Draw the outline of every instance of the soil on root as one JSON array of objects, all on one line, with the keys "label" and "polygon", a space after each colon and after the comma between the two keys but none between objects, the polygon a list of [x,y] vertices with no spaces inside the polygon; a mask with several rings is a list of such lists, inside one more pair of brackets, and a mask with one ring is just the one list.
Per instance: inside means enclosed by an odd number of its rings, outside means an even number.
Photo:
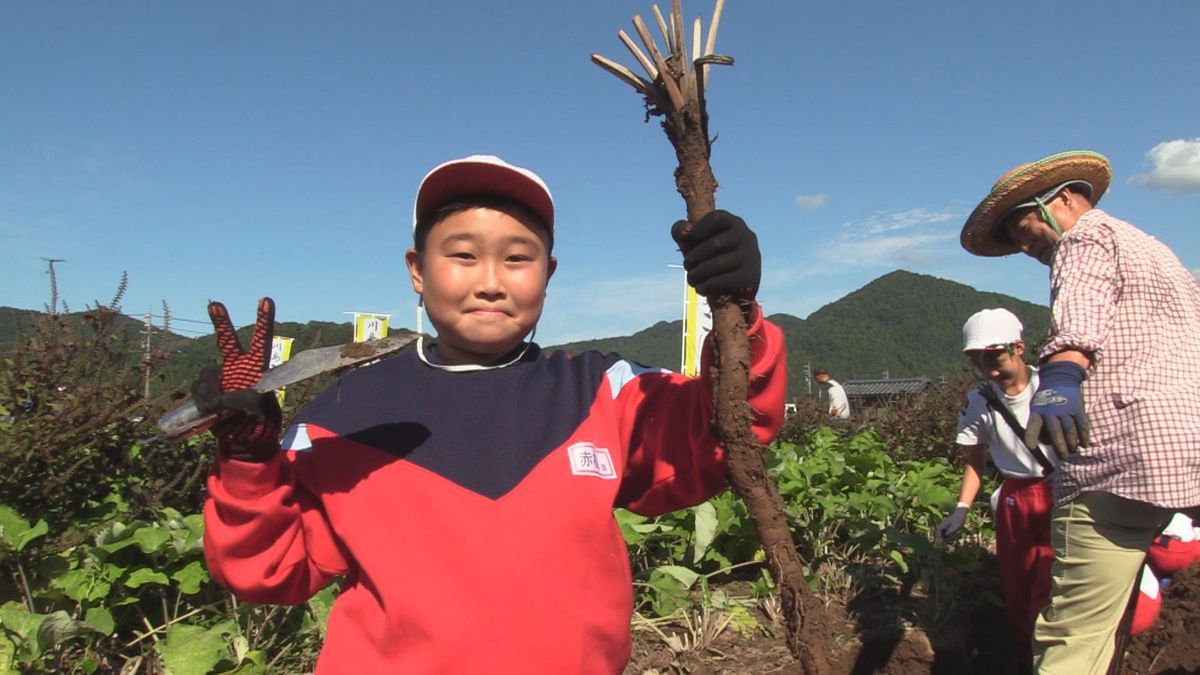
[{"label": "soil on root", "polygon": [[[941,600],[916,593],[867,591],[852,599],[844,610],[832,605],[828,611],[833,637],[826,647],[833,675],[929,675],[1007,675],[1019,672],[1012,651],[993,562],[985,561],[984,568],[950,581],[956,589],[952,600]],[[653,631],[634,632],[634,652],[624,675],[665,674],[736,674],[798,673],[802,672],[785,645],[782,629],[760,612],[756,618],[767,628],[742,637],[732,630],[726,630],[705,650],[675,654]],[[1200,566],[1196,566],[1175,576],[1165,593],[1160,618],[1153,629],[1132,639],[1121,671],[1126,675],[1180,675],[1200,672]]]}]

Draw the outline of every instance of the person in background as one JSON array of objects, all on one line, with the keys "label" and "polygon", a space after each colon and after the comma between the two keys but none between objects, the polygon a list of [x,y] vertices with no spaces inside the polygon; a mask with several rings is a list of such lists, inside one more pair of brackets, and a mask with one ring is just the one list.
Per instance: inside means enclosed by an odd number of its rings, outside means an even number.
[{"label": "person in background", "polygon": [[850,419],[850,409],[849,402],[844,389],[837,381],[832,379],[824,368],[818,368],[813,371],[814,378],[822,388],[822,397],[828,404],[829,415],[838,419]]},{"label": "person in background", "polygon": [[1045,433],[1060,460],[1053,476],[1054,500],[1051,540],[1055,555],[1050,602],[1038,617],[1034,632],[1035,668],[1047,675],[1104,674],[1122,655],[1118,631],[1152,540],[1178,509],[1194,518],[1200,509],[1200,289],[1191,273],[1164,244],[1130,224],[1095,207],[1111,184],[1111,165],[1103,155],[1089,151],[1067,151],[1019,166],[1002,175],[964,223],[960,239],[965,250],[979,256],[1004,256],[1022,251],[1050,268],[1051,330],[1040,352],[1039,385],[1031,402],[1025,442],[1035,448]]},{"label": "person in background", "polygon": [[979,491],[988,456],[1004,478],[994,505],[997,564],[1011,641],[1020,673],[1032,673],[1032,634],[1036,617],[1048,601],[1053,553],[1050,541],[1050,515],[1053,504],[1052,489],[1046,478],[1053,470],[1054,451],[1046,445],[1031,451],[1024,443],[1024,426],[1029,416],[1029,404],[1039,383],[1037,369],[1025,363],[1021,321],[1007,309],[995,308],[974,313],[963,325],[963,352],[977,373],[986,380],[981,387],[968,393],[966,405],[958,415],[956,443],[965,455],[965,466],[956,507],[934,532],[938,545],[961,529]]}]

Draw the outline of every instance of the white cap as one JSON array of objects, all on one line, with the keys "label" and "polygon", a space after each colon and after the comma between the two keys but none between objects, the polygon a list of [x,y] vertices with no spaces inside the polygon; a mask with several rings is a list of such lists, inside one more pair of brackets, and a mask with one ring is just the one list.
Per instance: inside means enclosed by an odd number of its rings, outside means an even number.
[{"label": "white cap", "polygon": [[1023,328],[1018,318],[1008,310],[1001,308],[981,310],[970,317],[963,326],[963,351],[990,349],[997,349],[1020,340]]},{"label": "white cap", "polygon": [[473,155],[467,157],[446,162],[434,168],[423,179],[418,189],[414,204],[413,223],[414,231],[421,216],[462,196],[478,194],[493,194],[509,198],[525,206],[554,232],[554,204],[549,188],[539,176],[527,169],[508,164],[498,157],[490,155]]}]

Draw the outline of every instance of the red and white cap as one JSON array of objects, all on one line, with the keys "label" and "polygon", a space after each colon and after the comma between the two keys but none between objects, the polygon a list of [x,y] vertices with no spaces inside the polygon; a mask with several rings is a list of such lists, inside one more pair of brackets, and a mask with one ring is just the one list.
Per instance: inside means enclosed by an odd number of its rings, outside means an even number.
[{"label": "red and white cap", "polygon": [[492,155],[473,155],[467,157],[446,162],[434,168],[423,179],[418,189],[414,205],[413,222],[414,230],[423,215],[462,196],[481,194],[491,194],[509,198],[525,206],[554,232],[554,203],[549,188],[539,176],[530,170],[509,164],[500,158]]},{"label": "red and white cap", "polygon": [[967,320],[962,329],[964,346],[962,351],[998,349],[1022,339],[1023,326],[1017,317],[1008,310],[1000,308],[982,310],[974,314]]},{"label": "red and white cap", "polygon": [[1155,571],[1168,576],[1181,571],[1194,564],[1200,563],[1200,540],[1197,540],[1192,520],[1183,514],[1177,513],[1160,535],[1155,538],[1148,550],[1148,563]]}]

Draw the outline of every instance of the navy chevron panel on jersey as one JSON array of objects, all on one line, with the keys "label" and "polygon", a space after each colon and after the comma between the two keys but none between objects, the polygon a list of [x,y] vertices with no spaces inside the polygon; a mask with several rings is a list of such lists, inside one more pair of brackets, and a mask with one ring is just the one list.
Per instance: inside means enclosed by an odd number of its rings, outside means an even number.
[{"label": "navy chevron panel on jersey", "polygon": [[[546,357],[535,346],[517,365],[491,370],[455,373],[434,369],[420,362],[413,351],[349,373],[300,412],[294,423],[319,427],[423,468],[480,495],[497,500],[518,485],[538,463],[567,440],[588,416],[596,394],[610,395],[607,387],[599,391],[605,372],[619,357],[590,352],[572,358],[560,351]],[[342,453],[353,446],[342,445]]]}]

